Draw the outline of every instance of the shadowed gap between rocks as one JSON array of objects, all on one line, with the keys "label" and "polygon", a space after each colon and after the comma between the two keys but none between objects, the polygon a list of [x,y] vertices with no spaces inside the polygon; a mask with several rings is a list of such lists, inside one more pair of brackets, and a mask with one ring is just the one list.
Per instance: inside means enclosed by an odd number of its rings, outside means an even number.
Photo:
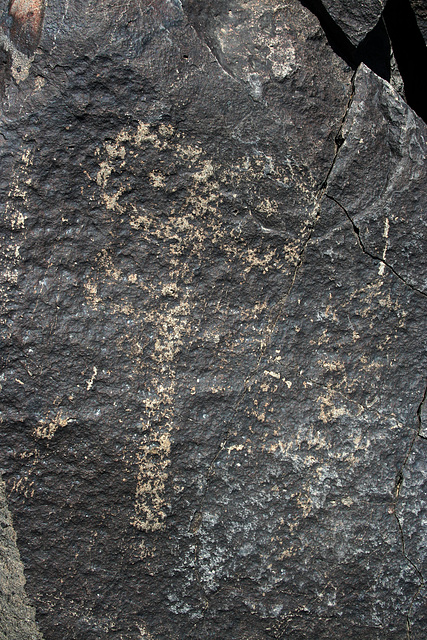
[{"label": "shadowed gap between rocks", "polygon": [[330,15],[320,0],[300,0],[302,5],[311,11],[318,19],[332,49],[338,55],[354,70],[363,62],[367,66],[373,70],[376,74],[390,82],[391,71],[390,66],[391,47],[382,17],[372,31],[368,33],[364,39],[357,47],[353,45],[346,34]]},{"label": "shadowed gap between rocks", "polygon": [[404,86],[406,100],[410,107],[427,123],[427,102],[425,96],[424,83],[422,79],[427,75],[427,47],[417,23],[416,16],[408,0],[389,0],[380,19],[377,24],[357,47],[353,45],[345,33],[332,18],[320,0],[300,0],[302,5],[311,11],[318,19],[331,47],[352,69],[356,69],[362,62],[378,75],[389,82],[391,77],[391,53],[393,52]]},{"label": "shadowed gap between rocks", "polygon": [[427,104],[425,88],[425,79],[427,75],[427,47],[418,25],[415,14],[408,0],[389,0],[383,14],[385,24],[399,70],[404,83],[406,99],[409,106],[427,123]]}]

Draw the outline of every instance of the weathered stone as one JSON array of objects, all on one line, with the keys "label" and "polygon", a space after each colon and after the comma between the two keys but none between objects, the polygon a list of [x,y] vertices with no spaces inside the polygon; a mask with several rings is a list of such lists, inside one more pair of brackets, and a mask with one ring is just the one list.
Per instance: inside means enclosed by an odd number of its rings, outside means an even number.
[{"label": "weathered stone", "polygon": [[351,41],[353,45],[357,46],[375,26],[378,22],[380,18],[385,5],[385,0],[359,0],[355,3],[354,0],[322,0],[324,6],[337,25],[342,29]]},{"label": "weathered stone", "polygon": [[426,145],[427,127],[391,87],[362,66],[357,77],[357,91],[342,131],[343,142],[329,180],[328,194],[335,198],[345,209],[360,232],[360,239],[365,249],[378,260],[381,272],[388,264],[406,283],[427,295],[427,255],[425,249],[425,239],[427,235],[427,220],[424,214],[427,191]]},{"label": "weathered stone", "polygon": [[412,565],[418,578],[418,585],[413,596],[413,600],[408,611],[412,637],[422,639],[425,634],[427,619],[426,601],[427,591],[425,583],[425,577],[427,570],[427,553],[425,532],[420,524],[426,521],[427,513],[426,488],[426,436],[414,440],[404,467],[404,479],[399,494],[399,500],[396,511],[405,546],[405,556],[408,563]]},{"label": "weathered stone", "polygon": [[427,5],[425,0],[410,0],[410,4],[413,9],[417,19],[418,25],[425,41],[427,44]]},{"label": "weathered stone", "polygon": [[7,51],[1,138],[4,252],[2,256],[3,416],[0,460],[31,597],[44,640],[235,639],[403,639],[410,625],[413,640],[422,640],[425,549],[423,523],[422,402],[424,395],[425,242],[420,219],[425,202],[425,125],[385,82],[363,66],[356,75],[331,49],[315,17],[296,0],[199,2],[80,3],[63,1],[47,6],[37,50],[26,52],[4,31]]},{"label": "weathered stone", "polygon": [[30,607],[24,589],[25,581],[23,567],[16,544],[16,536],[6,501],[4,484],[0,476],[0,640],[41,640],[42,637],[37,628],[35,621],[35,613],[34,608]]}]

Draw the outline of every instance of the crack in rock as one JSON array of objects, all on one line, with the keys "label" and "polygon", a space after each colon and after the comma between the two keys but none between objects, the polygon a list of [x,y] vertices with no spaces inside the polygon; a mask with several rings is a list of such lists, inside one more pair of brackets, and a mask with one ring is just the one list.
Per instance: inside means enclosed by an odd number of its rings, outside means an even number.
[{"label": "crack in rock", "polygon": [[415,442],[420,435],[422,424],[421,416],[423,407],[427,396],[427,387],[426,387],[421,401],[417,409],[417,417],[418,427],[412,439],[401,467],[397,475],[394,492],[393,509],[393,515],[397,523],[400,535],[403,556],[412,567],[416,573],[419,579],[419,584],[411,599],[409,607],[406,616],[407,640],[410,640],[412,636],[411,629],[412,624],[411,619],[413,607],[417,597],[425,585],[425,579],[420,569],[417,565],[408,555],[406,550],[405,537],[402,521],[397,512],[397,508],[399,500],[401,489],[404,482],[405,474],[405,468],[407,467]]},{"label": "crack in rock", "polygon": [[[352,76],[350,94],[341,122],[338,132],[335,137],[335,153],[325,178],[316,196],[313,211],[313,223],[312,228],[302,247],[290,284],[285,294],[275,305],[276,313],[272,312],[273,319],[267,327],[266,332],[268,339],[262,343],[259,357],[256,365],[244,381],[243,389],[233,408],[233,423],[238,409],[247,393],[250,382],[259,371],[263,356],[272,340],[272,336],[287,301],[292,292],[300,270],[304,262],[304,256],[313,236],[320,215],[321,205],[327,191],[328,181],[337,159],[340,148],[343,142],[341,134],[355,94],[355,88],[354,84],[355,74]],[[206,604],[204,613],[209,606],[209,600],[202,586],[198,567],[200,563],[199,558],[200,545],[198,533],[202,522],[204,506],[208,489],[208,483],[212,473],[214,465],[220,455],[225,449],[231,435],[232,427],[230,427],[222,439],[214,455],[205,475],[205,488],[201,498],[201,503],[199,508],[195,513],[190,523],[190,531],[196,536],[195,553],[194,551],[196,580],[201,588]]]},{"label": "crack in rock", "polygon": [[352,226],[353,231],[357,238],[360,247],[364,254],[365,254],[375,261],[382,263],[386,267],[406,286],[418,294],[427,298],[427,294],[421,290],[407,282],[395,269],[395,268],[391,265],[383,258],[376,255],[367,250],[361,238],[359,229],[345,207],[337,200],[332,196],[326,193],[326,197],[332,201],[343,210]]},{"label": "crack in rock", "polygon": [[[358,42],[351,38],[351,31],[343,30],[343,24],[338,24],[337,19],[342,10],[342,18],[351,18],[351,13],[344,3],[329,3],[336,6],[337,15],[320,0],[300,0],[302,5],[310,10],[317,18],[333,50],[355,70],[362,62],[382,78],[394,85],[397,90],[402,82],[403,88],[400,93],[407,103],[423,120],[427,122],[427,110],[424,92],[420,77],[427,68],[427,47],[417,21],[416,16],[409,0],[389,0],[384,3],[382,12],[377,12],[378,21],[372,29],[372,22],[360,23],[360,27],[371,27],[362,40]],[[375,12],[370,18],[375,17]]]}]

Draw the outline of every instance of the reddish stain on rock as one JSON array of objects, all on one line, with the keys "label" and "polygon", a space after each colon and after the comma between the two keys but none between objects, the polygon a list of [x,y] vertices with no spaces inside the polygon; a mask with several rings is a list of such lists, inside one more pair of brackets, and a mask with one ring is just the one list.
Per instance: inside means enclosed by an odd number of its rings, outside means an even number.
[{"label": "reddish stain on rock", "polygon": [[13,20],[10,30],[10,36],[12,41],[20,50],[28,55],[32,54],[36,48],[40,39],[43,23],[45,3],[44,0],[10,0],[9,5],[9,14]]}]

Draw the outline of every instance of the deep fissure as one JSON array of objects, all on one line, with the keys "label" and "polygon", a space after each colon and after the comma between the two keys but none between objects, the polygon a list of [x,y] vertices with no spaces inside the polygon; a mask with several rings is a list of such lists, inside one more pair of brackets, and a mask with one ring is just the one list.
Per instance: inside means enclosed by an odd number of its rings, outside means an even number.
[{"label": "deep fissure", "polygon": [[393,54],[404,85],[404,96],[409,106],[427,123],[427,102],[422,78],[427,75],[427,47],[418,25],[416,17],[409,0],[388,0],[382,15],[377,24],[366,36],[358,46],[353,45],[346,34],[330,15],[321,0],[300,0],[302,5],[309,9],[318,19],[332,49],[354,70],[362,63],[388,82],[391,80],[391,59]]},{"label": "deep fissure", "polygon": [[377,74],[389,82],[391,71],[390,66],[391,50],[390,41],[387,34],[383,20],[381,18],[374,28],[357,47],[353,45],[347,35],[333,19],[321,1],[322,0],[300,0],[303,5],[308,9],[317,17],[330,45],[334,51],[339,56],[354,70],[363,62]]},{"label": "deep fissure", "polygon": [[404,83],[405,94],[408,105],[427,123],[427,102],[423,79],[427,74],[427,46],[418,26],[415,14],[408,0],[389,0],[383,13],[385,25],[390,39],[397,65]]}]

